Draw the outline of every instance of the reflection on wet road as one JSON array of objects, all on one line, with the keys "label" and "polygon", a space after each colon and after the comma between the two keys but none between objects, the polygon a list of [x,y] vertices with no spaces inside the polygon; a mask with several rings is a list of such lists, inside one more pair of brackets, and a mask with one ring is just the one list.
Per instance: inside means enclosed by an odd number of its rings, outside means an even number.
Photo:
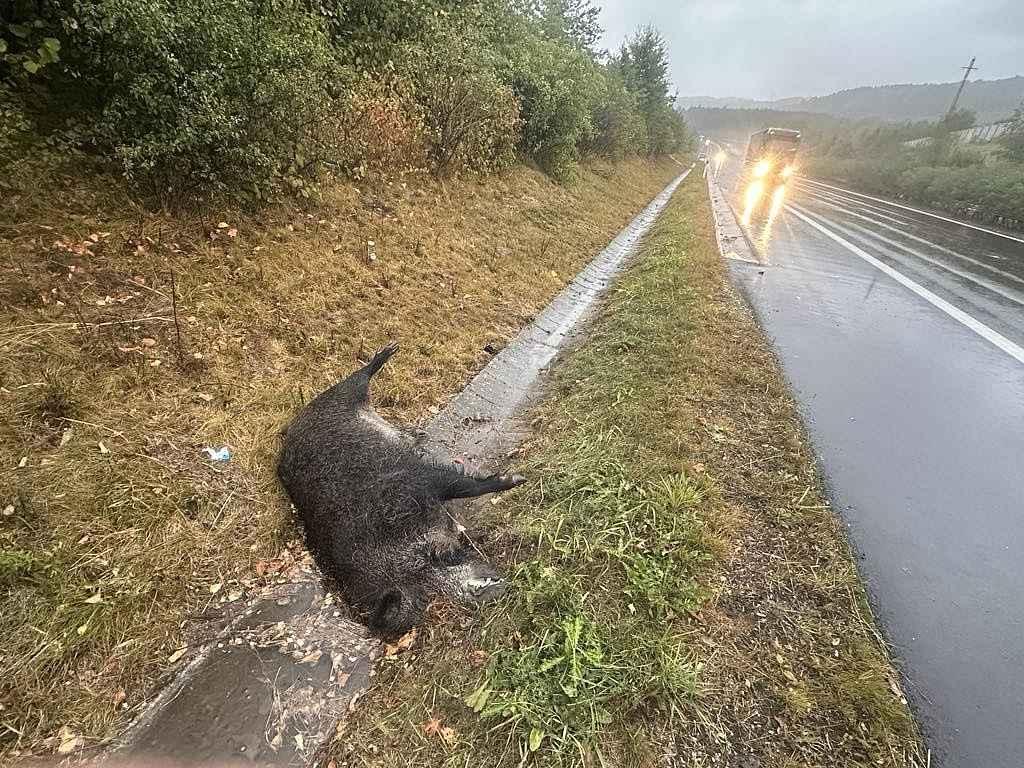
[{"label": "reflection on wet road", "polygon": [[847,524],[876,610],[906,674],[907,687],[926,732],[934,766],[981,768],[1024,767],[1024,461],[1024,236],[993,232],[807,179],[796,179],[776,206],[765,190],[748,212],[743,185],[737,190],[736,157],[730,157],[719,178],[763,263],[730,262],[732,275],[770,336],[796,394],[838,510]]}]

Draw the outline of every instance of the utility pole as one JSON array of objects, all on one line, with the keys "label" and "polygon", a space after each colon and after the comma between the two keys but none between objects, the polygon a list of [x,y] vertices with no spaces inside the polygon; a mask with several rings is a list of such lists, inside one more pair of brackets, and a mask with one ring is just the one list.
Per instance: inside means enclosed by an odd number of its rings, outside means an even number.
[{"label": "utility pole", "polygon": [[973,57],[967,67],[960,67],[964,70],[964,75],[954,98],[946,116],[947,119],[951,117],[955,111],[960,97],[964,88],[969,75],[971,72],[977,70],[978,68],[974,66],[975,62],[975,57]]}]

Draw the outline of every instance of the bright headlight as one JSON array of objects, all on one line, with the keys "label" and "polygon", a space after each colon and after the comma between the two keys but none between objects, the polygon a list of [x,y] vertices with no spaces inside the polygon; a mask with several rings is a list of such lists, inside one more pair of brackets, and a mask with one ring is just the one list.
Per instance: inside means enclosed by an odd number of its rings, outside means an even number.
[{"label": "bright headlight", "polygon": [[755,165],[753,173],[756,178],[764,177],[771,169],[771,162],[766,159],[762,159]]},{"label": "bright headlight", "polygon": [[795,170],[795,166],[791,164],[784,166],[781,174],[783,178],[788,178],[794,174]]}]

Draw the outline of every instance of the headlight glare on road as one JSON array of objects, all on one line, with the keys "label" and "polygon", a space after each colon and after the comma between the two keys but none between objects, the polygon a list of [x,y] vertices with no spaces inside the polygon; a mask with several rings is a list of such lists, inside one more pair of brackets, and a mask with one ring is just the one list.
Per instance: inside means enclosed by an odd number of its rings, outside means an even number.
[{"label": "headlight glare on road", "polygon": [[771,160],[763,159],[758,161],[754,168],[753,175],[757,178],[763,178],[771,169]]},{"label": "headlight glare on road", "polygon": [[744,226],[750,225],[751,216],[764,191],[764,182],[759,180],[755,180],[747,187],[744,197],[744,209],[741,221]]}]

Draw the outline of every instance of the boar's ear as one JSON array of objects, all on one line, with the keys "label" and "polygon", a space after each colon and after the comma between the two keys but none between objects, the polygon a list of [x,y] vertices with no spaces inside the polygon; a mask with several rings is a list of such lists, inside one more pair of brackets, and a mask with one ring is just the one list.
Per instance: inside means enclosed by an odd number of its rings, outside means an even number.
[{"label": "boar's ear", "polygon": [[392,589],[385,593],[378,601],[369,622],[370,629],[376,633],[387,636],[391,636],[404,633],[411,629],[417,618],[410,600],[398,589]]}]

